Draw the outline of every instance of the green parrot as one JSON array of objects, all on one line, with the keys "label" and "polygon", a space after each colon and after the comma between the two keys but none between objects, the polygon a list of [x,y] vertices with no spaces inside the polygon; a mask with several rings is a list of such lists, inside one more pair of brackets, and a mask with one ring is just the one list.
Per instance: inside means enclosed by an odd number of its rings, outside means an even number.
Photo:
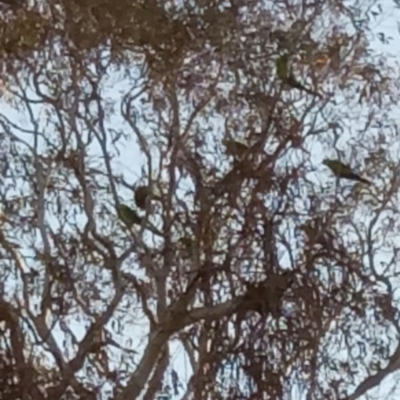
[{"label": "green parrot", "polygon": [[183,237],[178,240],[178,245],[181,250],[182,250],[184,258],[190,258],[193,254],[193,252],[195,248],[195,241],[187,237]]},{"label": "green parrot", "polygon": [[148,200],[151,196],[152,195],[151,190],[148,186],[139,186],[135,189],[134,194],[134,199],[137,206],[142,209],[146,209],[146,205]]},{"label": "green parrot", "polygon": [[241,158],[242,157],[248,152],[249,148],[248,146],[238,141],[228,138],[223,138],[222,143],[225,146],[227,154],[232,156]]},{"label": "green parrot", "polygon": [[290,70],[289,65],[289,58],[288,54],[283,54],[276,62],[276,68],[278,77],[286,84],[291,87],[315,96],[322,97],[320,94],[306,87],[296,80],[293,74]]},{"label": "green parrot", "polygon": [[128,206],[124,204],[120,204],[117,209],[119,217],[128,227],[132,227],[132,225],[141,225],[142,221],[142,218],[138,215],[136,211],[132,209]]},{"label": "green parrot", "polygon": [[[119,217],[123,223],[124,222],[130,229],[133,225],[142,225],[143,218],[139,216],[137,212],[128,206],[124,204],[120,204],[117,209]],[[153,233],[159,236],[163,236],[162,232],[158,230],[155,226],[148,222],[145,227],[150,230]]]},{"label": "green parrot", "polygon": [[324,159],[323,164],[327,166],[333,173],[333,174],[339,178],[343,178],[345,179],[357,181],[370,185],[373,183],[363,178],[359,175],[352,171],[351,167],[349,165],[345,164],[338,160]]}]

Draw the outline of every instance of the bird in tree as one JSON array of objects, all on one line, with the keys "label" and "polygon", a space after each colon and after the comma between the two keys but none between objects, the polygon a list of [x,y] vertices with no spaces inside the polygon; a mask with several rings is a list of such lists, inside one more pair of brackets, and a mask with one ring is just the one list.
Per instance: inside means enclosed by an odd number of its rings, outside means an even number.
[{"label": "bird in tree", "polygon": [[319,93],[312,90],[306,87],[297,81],[290,69],[289,64],[289,57],[287,53],[279,57],[276,63],[276,68],[278,77],[282,80],[282,82],[291,87],[305,92],[314,96],[323,97]]},{"label": "bird in tree", "polygon": [[243,143],[240,142],[230,138],[224,138],[221,143],[225,146],[226,152],[227,154],[232,156],[235,157],[241,158],[248,152],[249,148],[248,146]]},{"label": "bird in tree", "polygon": [[357,181],[370,185],[373,183],[368,180],[363,178],[359,175],[354,172],[348,164],[342,163],[342,162],[338,160],[324,159],[323,164],[327,166],[333,173],[336,177],[351,180]]},{"label": "bird in tree", "polygon": [[138,215],[136,211],[132,209],[128,206],[124,204],[120,204],[117,209],[119,217],[123,223],[124,222],[129,228],[135,225],[141,225],[142,221],[142,218]]},{"label": "bird in tree", "polygon": [[184,258],[190,258],[193,254],[195,247],[195,241],[192,239],[188,237],[183,237],[178,240],[178,245],[183,254]]},{"label": "bird in tree", "polygon": [[187,249],[191,249],[194,245],[194,240],[186,236],[182,237],[181,237],[178,242],[181,247]]},{"label": "bird in tree", "polygon": [[146,209],[147,201],[151,198],[152,194],[150,187],[146,186],[137,186],[134,192],[134,199],[137,206],[138,207],[142,209]]},{"label": "bird in tree", "polygon": [[0,0],[0,4],[1,3],[14,7],[19,7],[23,5],[24,3],[24,1],[22,0]]},{"label": "bird in tree", "polygon": [[[138,225],[141,226],[143,221],[143,218],[139,216],[137,212],[128,206],[124,204],[120,204],[117,209],[119,218],[126,224],[128,228],[130,228],[134,225]],[[159,236],[163,236],[161,232],[154,226],[149,222],[147,222],[146,227],[148,229],[154,234]]]}]

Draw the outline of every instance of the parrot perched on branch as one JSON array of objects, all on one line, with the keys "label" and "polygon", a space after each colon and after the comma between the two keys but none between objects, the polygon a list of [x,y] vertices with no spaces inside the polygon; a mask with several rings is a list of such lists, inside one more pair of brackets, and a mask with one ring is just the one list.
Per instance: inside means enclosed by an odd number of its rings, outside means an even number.
[{"label": "parrot perched on branch", "polygon": [[322,97],[319,93],[312,90],[306,87],[296,80],[293,74],[290,70],[289,65],[289,58],[288,54],[283,54],[276,62],[276,68],[278,77],[286,84],[291,87],[315,96]]},{"label": "parrot perched on branch", "polygon": [[151,189],[147,186],[139,186],[135,189],[134,194],[134,199],[137,206],[142,209],[146,209],[146,205],[148,200],[151,198],[152,194]]},{"label": "parrot perched on branch", "polygon": [[181,247],[185,249],[192,249],[194,246],[194,240],[189,238],[190,237],[183,237],[179,239],[178,242]]},{"label": "parrot perched on branch", "polygon": [[16,7],[18,6],[19,7],[25,4],[23,0],[0,0],[0,4],[1,3],[11,6]]},{"label": "parrot perched on branch", "polygon": [[[142,224],[143,218],[139,216],[137,212],[128,206],[124,204],[120,204],[117,209],[119,218],[126,224],[128,228],[130,228],[134,225],[138,225],[141,226]],[[150,223],[149,222],[146,224],[146,228],[148,229],[153,233],[159,236],[163,236],[161,232],[154,226]]]},{"label": "parrot perched on branch", "polygon": [[184,256],[184,258],[189,258],[192,256],[195,249],[195,242],[194,240],[187,237],[183,237],[178,240],[178,245]]},{"label": "parrot perched on branch", "polygon": [[241,158],[242,157],[248,152],[249,148],[248,146],[238,141],[228,138],[224,138],[221,143],[225,146],[227,154],[232,156]]},{"label": "parrot perched on branch", "polygon": [[333,174],[339,178],[343,178],[345,179],[357,181],[370,185],[373,183],[363,178],[359,175],[354,172],[353,171],[349,165],[345,164],[338,160],[325,159],[322,163],[327,166],[333,173]]},{"label": "parrot perched on branch", "polygon": [[142,218],[138,215],[136,211],[132,209],[128,206],[124,204],[120,204],[117,209],[119,217],[128,227],[132,227],[132,225],[141,225],[142,222]]}]

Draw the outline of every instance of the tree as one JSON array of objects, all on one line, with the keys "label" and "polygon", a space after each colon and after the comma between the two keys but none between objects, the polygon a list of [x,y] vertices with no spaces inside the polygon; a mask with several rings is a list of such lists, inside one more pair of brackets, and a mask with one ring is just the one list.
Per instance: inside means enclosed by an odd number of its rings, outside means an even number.
[{"label": "tree", "polygon": [[[292,398],[356,400],[400,367],[399,320],[396,292],[399,258],[398,174],[399,134],[392,112],[398,109],[398,72],[371,46],[373,32],[369,21],[381,11],[372,1],[353,9],[339,0],[309,3],[301,2],[238,0],[226,5],[216,1],[181,2],[116,0],[112,2],[71,1],[9,8],[1,16],[3,63],[3,107],[0,114],[1,140],[1,186],[0,399],[151,399],[160,397],[208,399]],[[345,160],[375,179],[373,187],[335,180],[322,165],[324,157]],[[150,186],[156,195],[137,211],[142,223],[130,226],[122,223],[116,211],[121,203],[135,209],[134,190],[140,186]],[[321,98],[293,89],[276,76],[276,59],[288,53],[296,79],[317,91]],[[226,152],[226,139],[243,143],[248,149],[237,158]],[[182,355],[188,360],[190,377],[185,382]]]}]

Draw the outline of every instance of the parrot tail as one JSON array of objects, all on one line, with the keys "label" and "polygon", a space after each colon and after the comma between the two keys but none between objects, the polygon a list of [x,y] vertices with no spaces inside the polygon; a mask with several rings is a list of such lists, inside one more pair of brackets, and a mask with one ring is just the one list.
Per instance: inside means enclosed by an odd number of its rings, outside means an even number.
[{"label": "parrot tail", "polygon": [[363,178],[360,177],[359,181],[368,185],[372,185],[372,182]]},{"label": "parrot tail", "polygon": [[323,97],[320,94],[310,89],[303,85],[299,82],[292,76],[289,76],[287,79],[286,83],[290,86],[297,89],[301,91],[303,91],[311,95],[319,97]]},{"label": "parrot tail", "polygon": [[372,185],[372,182],[368,180],[361,177],[361,176],[354,173],[353,173],[346,175],[346,178],[350,180],[353,180],[358,181],[364,183],[368,185]]}]

